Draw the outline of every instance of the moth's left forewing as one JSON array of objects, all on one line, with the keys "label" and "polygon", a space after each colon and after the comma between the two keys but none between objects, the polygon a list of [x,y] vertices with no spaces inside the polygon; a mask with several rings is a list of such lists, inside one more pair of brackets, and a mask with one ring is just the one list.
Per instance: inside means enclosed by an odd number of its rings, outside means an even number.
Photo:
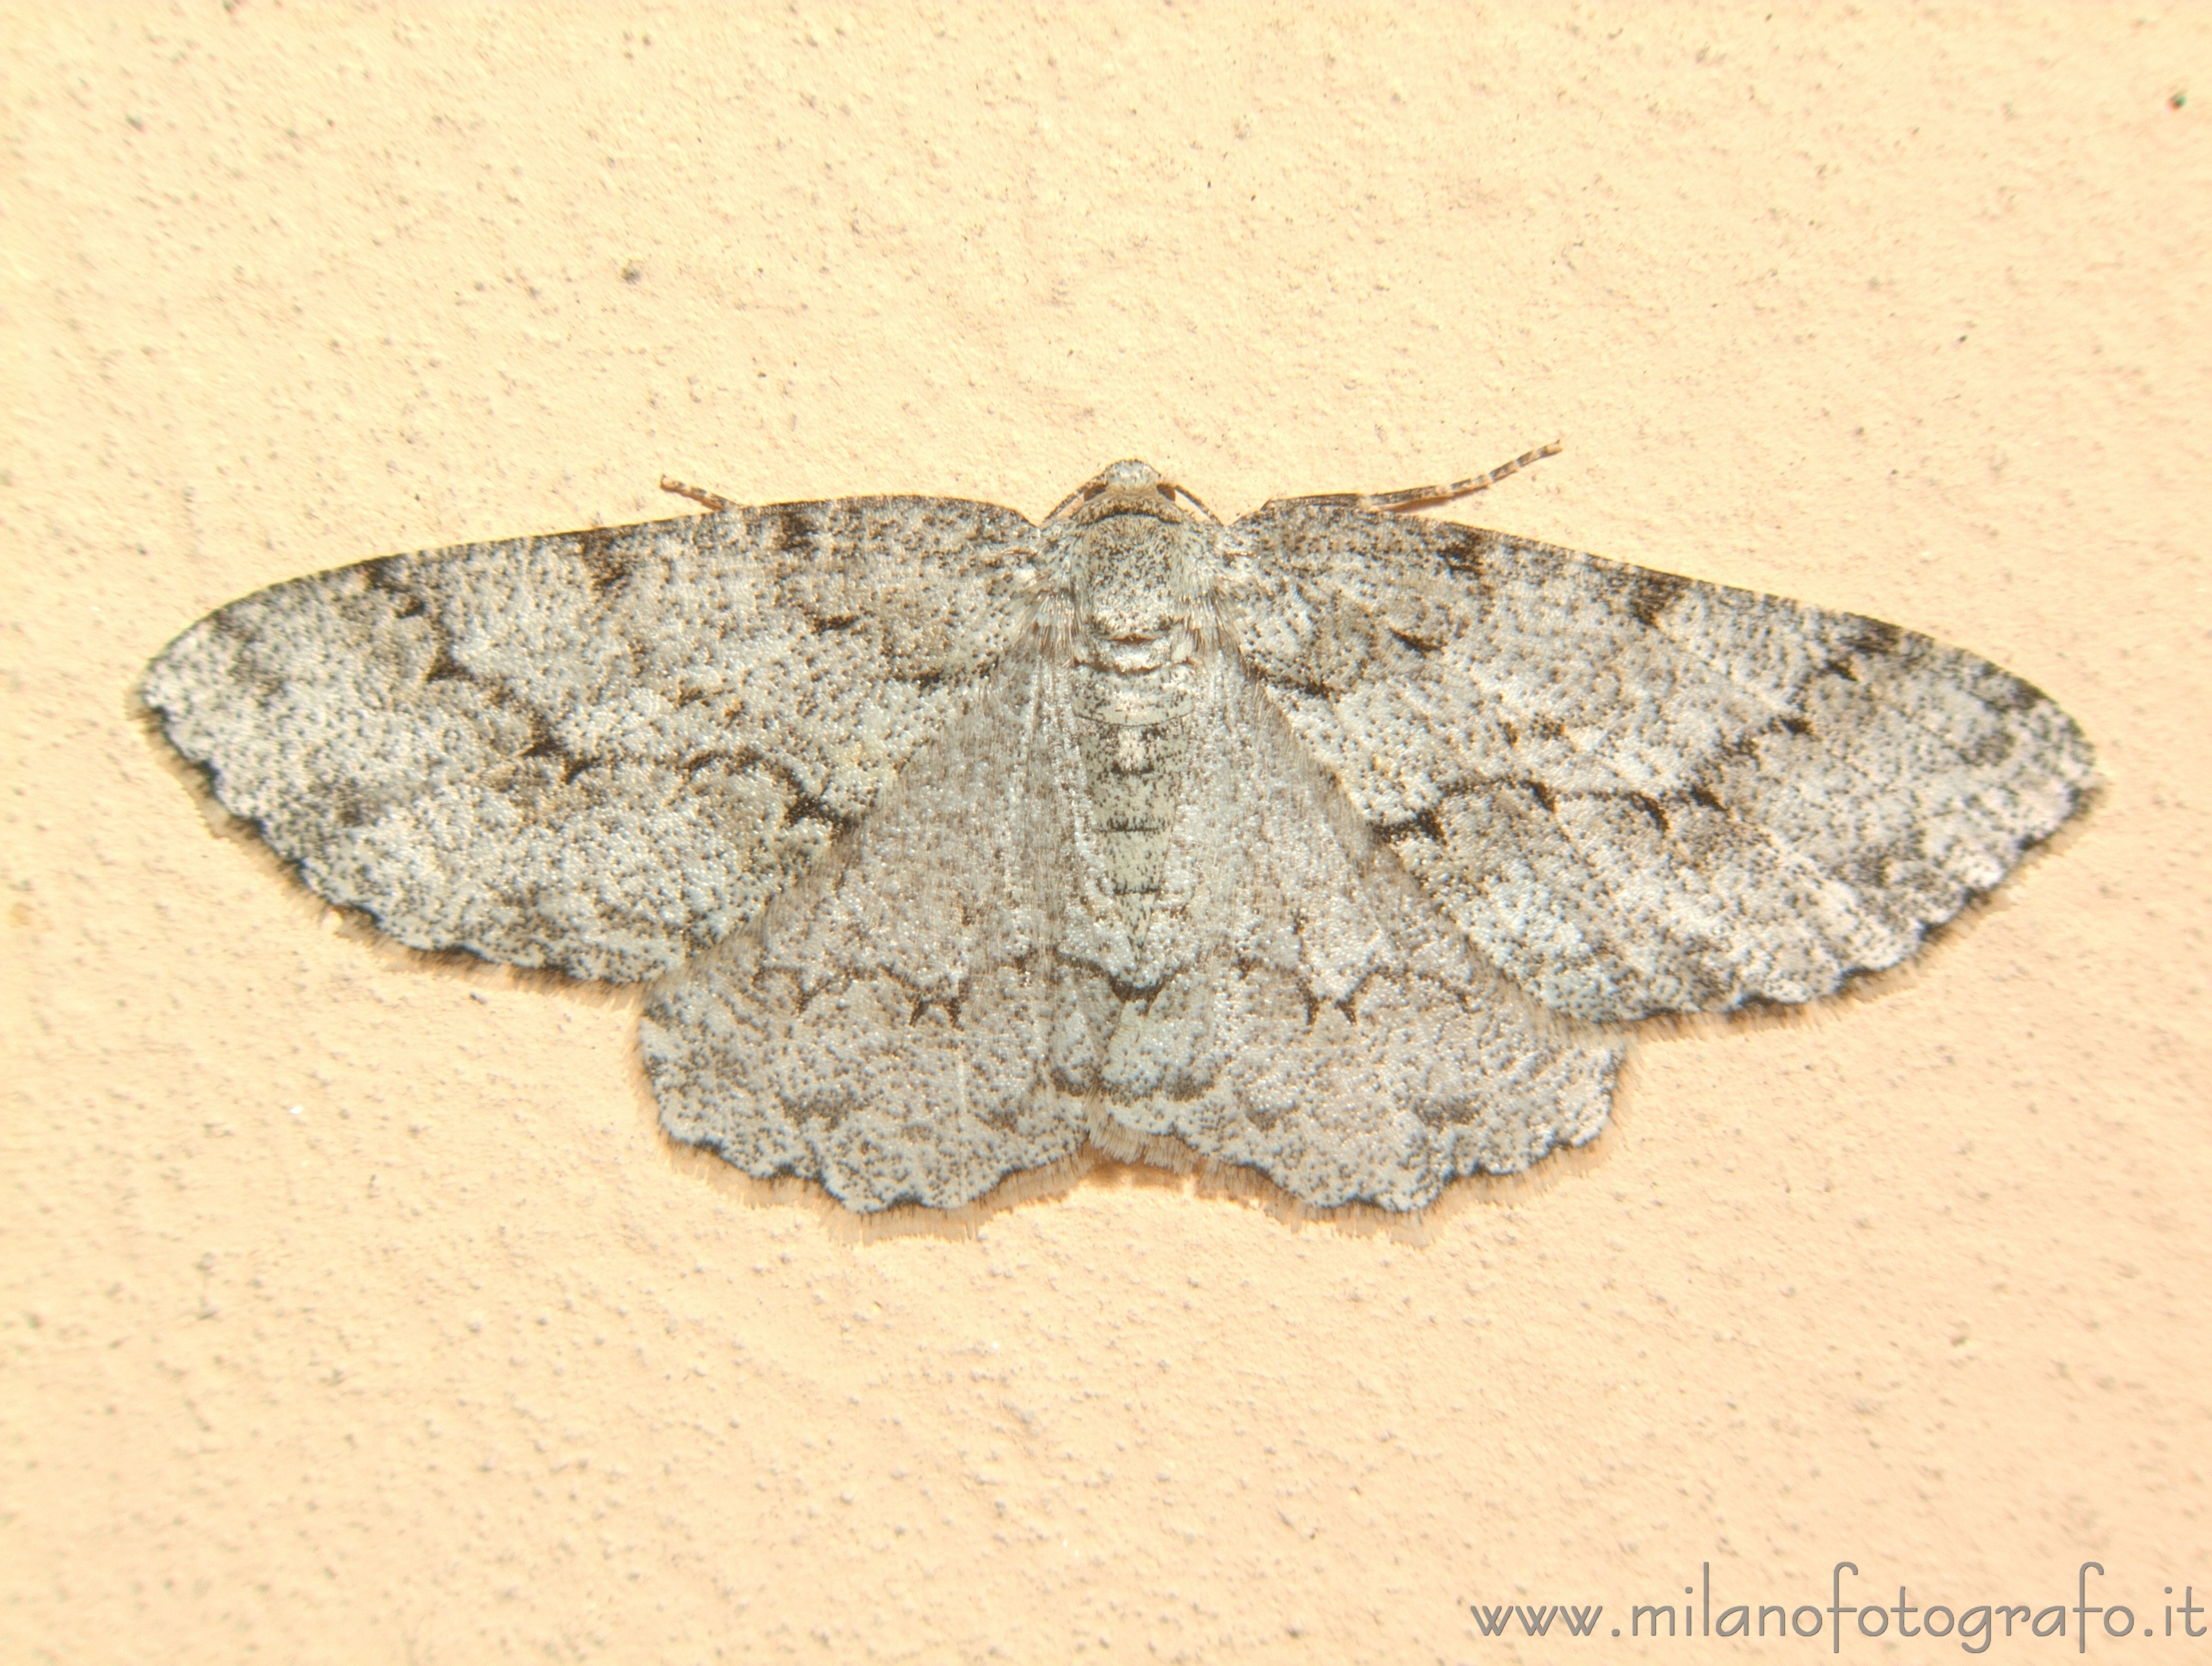
[{"label": "moth's left forewing", "polygon": [[1006,562],[1034,529],[1014,511],[952,499],[872,498],[783,505],[386,557],[271,587],[203,619],[154,660],[142,692],[180,754],[208,769],[221,803],[256,826],[321,897],[368,912],[402,943],[616,982],[659,976],[742,926],[872,805],[915,751],[940,730],[957,686],[1004,649],[1018,611],[1006,594]]},{"label": "moth's left forewing", "polygon": [[1036,530],[1013,510],[963,500],[875,496],[728,512],[728,538],[761,567],[763,618],[773,641],[724,668],[736,727],[789,775],[811,812],[847,824],[863,816],[915,751],[939,733],[957,685],[997,662],[1018,630],[1022,601],[1013,576]]},{"label": "moth's left forewing", "polygon": [[927,685],[968,674],[996,661],[1019,628],[1016,571],[1032,550],[1036,528],[1012,509],[968,500],[879,496],[737,512],[752,523],[735,530],[760,538],[765,573],[776,600],[821,635],[860,628],[874,641],[886,677]]}]

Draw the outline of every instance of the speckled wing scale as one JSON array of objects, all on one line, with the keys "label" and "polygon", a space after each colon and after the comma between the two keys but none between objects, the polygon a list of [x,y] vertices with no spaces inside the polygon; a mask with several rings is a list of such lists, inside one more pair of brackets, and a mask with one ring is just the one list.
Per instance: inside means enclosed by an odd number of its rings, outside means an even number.
[{"label": "speckled wing scale", "polygon": [[404,943],[613,981],[654,980],[641,1043],[667,1129],[755,1174],[815,1177],[854,1209],[965,1204],[1005,1177],[1097,1147],[1127,1155],[1185,1152],[1256,1169],[1306,1202],[1419,1208],[1456,1176],[1516,1170],[1601,1128],[1632,1019],[1818,998],[1855,971],[1893,964],[2070,814],[2092,772],[2087,743],[2047,698],[1987,663],[1889,626],[1406,514],[1499,478],[1493,475],[1415,492],[1274,502],[1228,527],[1142,463],[1114,465],[1036,525],[994,505],[905,496],[787,505],[389,558],[278,586],[210,615],[156,658],[143,690],[173,742],[324,897],[367,912]]},{"label": "speckled wing scale", "polygon": [[2092,773],[2090,750],[2073,722],[2040,692],[1980,659],[1877,621],[1680,578],[1501,534],[1425,520],[1387,520],[1328,502],[1267,507],[1234,529],[1233,587],[1245,593],[1243,661],[1273,692],[1300,741],[1428,891],[1502,971],[1553,1010],[1601,1023],[1832,994],[1850,973],[1894,965],[2069,817]]},{"label": "speckled wing scale", "polygon": [[915,750],[939,733],[965,678],[1003,653],[1015,634],[1016,612],[995,590],[1007,552],[1034,529],[1012,511],[945,499],[873,498],[759,508],[388,557],[282,584],[222,609],[186,631],[153,663],[143,690],[179,752],[206,767],[223,806],[253,823],[319,896],[368,913],[400,942],[590,978],[632,982],[672,971],[744,924],[866,811]]}]

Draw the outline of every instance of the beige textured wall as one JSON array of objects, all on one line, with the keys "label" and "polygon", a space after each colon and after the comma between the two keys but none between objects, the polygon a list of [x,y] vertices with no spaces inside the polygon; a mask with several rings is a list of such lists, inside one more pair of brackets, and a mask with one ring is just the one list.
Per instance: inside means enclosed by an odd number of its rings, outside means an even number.
[{"label": "beige textured wall", "polygon": [[[1711,1571],[1715,1602],[1825,1602],[1838,1558],[1861,1601],[2070,1602],[2082,1559],[2154,1629],[2165,1586],[2212,1585],[2207,1507],[2207,525],[2212,29],[2202,8],[1966,11],[1097,6],[1075,10],[281,6],[9,6],[5,45],[6,1085],[0,1653],[11,1660],[1062,1659],[1432,1661],[1801,1657],[1816,1645],[1638,1645],[1605,1633]],[[750,1194],[670,1154],[632,1063],[633,1003],[411,958],[362,938],[222,830],[132,716],[143,660],[198,614],[258,586],[374,553],[669,513],[663,471],[748,501],[896,489],[980,496],[1038,513],[1108,459],[1141,454],[1231,514],[1279,493],[1399,486],[1480,468],[1558,435],[1568,451],[1473,509],[1481,523],[1900,621],[1990,655],[2057,696],[2095,740],[2110,785],[2095,810],[1907,976],[1811,1018],[1655,1040],[1595,1154],[1525,1186],[1459,1196],[1415,1240],[1309,1223],[1123,1170],[988,1218],[973,1237],[860,1243],[815,1204]],[[1573,1649],[1481,1639],[1468,1602],[1604,1602],[1599,1636]],[[1844,1657],[1935,1660],[1957,1646],[1860,1641]]]}]

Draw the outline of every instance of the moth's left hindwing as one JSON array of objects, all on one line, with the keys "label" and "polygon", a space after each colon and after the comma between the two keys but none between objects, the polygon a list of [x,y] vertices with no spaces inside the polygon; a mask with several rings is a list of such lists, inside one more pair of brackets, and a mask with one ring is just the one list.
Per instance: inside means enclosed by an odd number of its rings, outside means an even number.
[{"label": "moth's left hindwing", "polygon": [[865,815],[908,757],[942,727],[958,684],[1004,651],[1019,611],[1003,593],[1007,558],[1035,530],[1012,510],[957,499],[873,497],[775,506],[388,557],[276,586],[218,611],[183,634],[151,664],[142,693],[179,753],[205,768],[223,807],[252,822],[320,897],[367,912],[402,943],[592,979],[630,982],[664,974],[748,922],[846,826]]}]

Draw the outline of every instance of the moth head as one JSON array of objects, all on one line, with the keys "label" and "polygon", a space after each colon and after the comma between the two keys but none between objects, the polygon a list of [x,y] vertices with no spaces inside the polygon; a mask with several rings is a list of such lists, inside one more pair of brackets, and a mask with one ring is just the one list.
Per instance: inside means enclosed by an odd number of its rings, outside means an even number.
[{"label": "moth head", "polygon": [[1221,523],[1196,497],[1140,460],[1128,459],[1112,464],[1060,502],[1047,518],[1047,524],[1092,525],[1114,517],[1133,515],[1177,525],[1218,526]]}]

